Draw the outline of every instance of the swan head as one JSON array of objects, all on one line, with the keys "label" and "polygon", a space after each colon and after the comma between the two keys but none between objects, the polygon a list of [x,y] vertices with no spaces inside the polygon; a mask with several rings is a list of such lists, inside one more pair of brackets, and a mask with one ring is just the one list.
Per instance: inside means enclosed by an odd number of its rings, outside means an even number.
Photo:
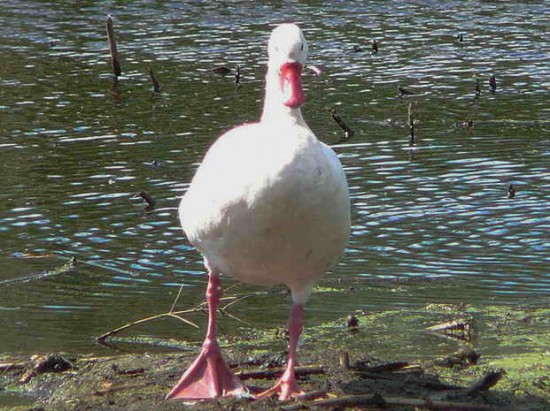
[{"label": "swan head", "polygon": [[300,28],[294,24],[286,23],[278,26],[272,31],[268,46],[269,61],[268,66],[269,71],[278,74],[278,83],[281,99],[283,104],[291,108],[299,108],[305,101],[305,96],[302,85],[301,77],[302,69],[307,59],[308,49],[307,42]]}]

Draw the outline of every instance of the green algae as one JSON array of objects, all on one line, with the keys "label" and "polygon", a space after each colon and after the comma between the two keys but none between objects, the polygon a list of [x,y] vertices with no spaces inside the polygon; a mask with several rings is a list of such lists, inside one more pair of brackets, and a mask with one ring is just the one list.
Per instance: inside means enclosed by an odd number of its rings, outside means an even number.
[{"label": "green algae", "polygon": [[[380,393],[387,396],[406,395],[412,398],[441,398],[442,394],[429,389],[425,383],[469,387],[490,370],[503,370],[503,377],[494,387],[471,398],[460,397],[460,392],[445,392],[449,398],[491,405],[498,409],[527,410],[531,411],[550,409],[550,307],[444,304],[429,304],[413,310],[360,310],[350,313],[358,319],[358,327],[348,327],[345,317],[306,327],[298,350],[301,364],[320,364],[326,369],[325,374],[306,377],[301,383],[306,391],[335,386],[340,393]],[[183,404],[163,401],[164,396],[197,351],[197,345],[191,353],[189,344],[160,344],[156,353],[125,354],[103,358],[73,357],[74,369],[61,373],[47,373],[38,375],[25,384],[18,383],[24,370],[0,372],[0,400],[11,397],[11,404],[6,401],[3,409],[14,411],[28,410],[30,406],[42,407],[46,410],[65,411],[96,409],[113,410],[156,410],[188,409]],[[231,335],[221,334],[220,342],[231,361],[239,371],[284,365],[287,336],[283,327],[261,329],[243,326]],[[387,374],[381,381],[360,377],[356,371],[342,368],[339,358],[343,352],[348,355],[352,363],[366,361],[371,364],[400,361],[408,362],[415,372]],[[465,318],[473,319],[474,338],[469,341],[427,331],[427,326]],[[225,399],[212,404],[202,404],[201,409],[240,409],[244,410],[281,409],[282,405],[276,401],[258,402]],[[438,366],[438,360],[451,355],[464,348],[475,350],[480,356],[476,364],[459,364],[449,367]],[[157,341],[153,338],[134,336],[120,341],[151,347]],[[161,353],[172,345],[186,350],[182,354]],[[265,380],[247,381],[250,385],[266,388],[271,382]],[[25,363],[25,358],[1,358],[1,361]],[[416,380],[424,384],[410,384]]]}]

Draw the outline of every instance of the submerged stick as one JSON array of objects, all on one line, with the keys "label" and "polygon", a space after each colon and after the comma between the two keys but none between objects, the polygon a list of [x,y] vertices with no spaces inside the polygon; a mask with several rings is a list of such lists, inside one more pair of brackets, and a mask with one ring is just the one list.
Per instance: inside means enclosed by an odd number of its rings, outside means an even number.
[{"label": "submerged stick", "polygon": [[514,184],[510,184],[508,188],[508,190],[507,197],[511,199],[515,197],[516,193],[516,191],[513,185]]},{"label": "submerged stick", "polygon": [[113,74],[117,77],[121,75],[121,67],[119,59],[115,37],[114,32],[112,16],[108,14],[106,25],[109,47],[111,57],[111,61]]},{"label": "submerged stick", "polygon": [[183,284],[182,284],[172,305],[168,312],[156,315],[131,322],[103,334],[95,340],[100,344],[106,345],[106,339],[124,330],[134,326],[140,324],[161,318],[166,317],[172,317],[180,320],[196,328],[200,328],[195,324],[179,315],[186,313],[196,311],[203,308],[204,303],[199,304],[191,309],[180,311],[174,311],[177,303],[181,295],[183,288]]},{"label": "submerged stick", "polygon": [[153,88],[154,92],[160,92],[160,85],[158,81],[152,68],[149,68],[149,75],[153,85]]},{"label": "submerged stick", "polygon": [[72,256],[67,263],[63,265],[52,270],[43,272],[36,274],[32,274],[28,276],[10,279],[0,281],[0,286],[12,284],[17,283],[24,283],[30,281],[42,279],[50,277],[69,273],[75,268],[77,261],[76,257]]},{"label": "submerged stick", "polygon": [[489,83],[491,90],[493,93],[496,92],[497,86],[496,78],[493,74],[489,79]]},{"label": "submerged stick", "polygon": [[237,86],[240,85],[241,74],[240,70],[240,66],[238,64],[235,69],[235,83]]},{"label": "submerged stick", "polygon": [[98,337],[97,337],[96,341],[100,344],[106,345],[106,339],[115,335],[122,331],[137,325],[154,320],[165,317],[172,317],[184,322],[196,328],[199,328],[199,326],[190,321],[179,316],[182,314],[197,311],[200,307],[194,307],[196,308],[180,311],[173,311],[152,316],[131,322],[124,325],[113,330],[107,332]]},{"label": "submerged stick", "polygon": [[480,80],[477,77],[475,80],[475,98],[478,99],[480,98],[481,92]]},{"label": "submerged stick", "polygon": [[379,48],[379,44],[376,39],[373,39],[372,42],[372,54],[376,54],[378,52]]},{"label": "submerged stick", "polygon": [[414,103],[410,102],[408,108],[408,118],[407,122],[409,126],[409,145],[411,146],[415,145],[415,132],[414,115],[414,111],[413,104]]},{"label": "submerged stick", "polygon": [[340,127],[344,132],[344,137],[343,141],[345,141],[349,139],[354,136],[354,131],[345,123],[334,107],[330,112],[333,119]]},{"label": "submerged stick", "polygon": [[[169,311],[164,313],[158,314],[131,322],[123,325],[117,328],[107,332],[96,338],[96,341],[100,344],[107,345],[107,339],[125,330],[140,324],[167,317],[171,317],[179,320],[198,329],[199,326],[181,316],[183,314],[201,311],[205,310],[206,302],[201,303],[196,305],[192,308],[185,310],[175,311],[176,304],[180,297],[183,289],[183,283],[179,289],[175,299],[171,306]],[[236,297],[225,297],[220,300],[223,301],[234,301]],[[243,321],[226,312],[220,311],[224,314],[239,321]],[[230,303],[225,307],[228,307],[232,304]]]},{"label": "submerged stick", "polygon": [[150,211],[155,207],[156,203],[154,199],[146,192],[145,191],[141,191],[135,195],[134,198],[138,198],[139,197],[143,199],[147,204],[145,208],[146,211]]}]

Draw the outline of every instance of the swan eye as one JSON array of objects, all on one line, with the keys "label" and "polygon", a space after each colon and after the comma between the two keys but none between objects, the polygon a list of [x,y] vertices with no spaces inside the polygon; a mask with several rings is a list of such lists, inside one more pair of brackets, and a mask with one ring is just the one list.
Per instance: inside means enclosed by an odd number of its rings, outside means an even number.
[{"label": "swan eye", "polygon": [[304,49],[304,45],[302,42],[301,46],[300,50],[301,49],[302,52]]}]

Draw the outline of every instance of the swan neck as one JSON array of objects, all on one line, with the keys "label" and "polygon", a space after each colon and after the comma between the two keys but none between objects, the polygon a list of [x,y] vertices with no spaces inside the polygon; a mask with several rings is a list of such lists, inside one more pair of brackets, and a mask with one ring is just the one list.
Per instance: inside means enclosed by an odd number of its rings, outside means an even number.
[{"label": "swan neck", "polygon": [[290,122],[303,124],[304,122],[300,108],[292,108],[287,106],[282,102],[281,93],[279,89],[279,72],[275,69],[269,68],[266,77],[266,90],[263,111],[261,118],[261,122]]}]

